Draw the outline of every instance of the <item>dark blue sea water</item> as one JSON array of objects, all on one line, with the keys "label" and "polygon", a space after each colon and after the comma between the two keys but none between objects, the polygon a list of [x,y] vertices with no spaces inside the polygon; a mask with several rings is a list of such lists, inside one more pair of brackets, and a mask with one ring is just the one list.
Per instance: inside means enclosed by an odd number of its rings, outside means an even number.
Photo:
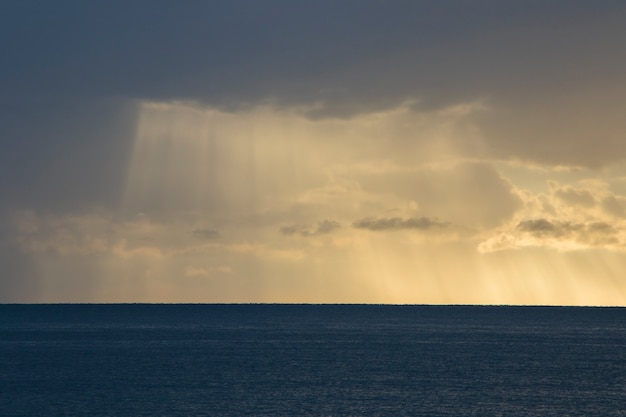
[{"label": "dark blue sea water", "polygon": [[325,305],[0,305],[0,416],[191,416],[195,415],[232,416],[626,416],[626,309],[618,308]]}]

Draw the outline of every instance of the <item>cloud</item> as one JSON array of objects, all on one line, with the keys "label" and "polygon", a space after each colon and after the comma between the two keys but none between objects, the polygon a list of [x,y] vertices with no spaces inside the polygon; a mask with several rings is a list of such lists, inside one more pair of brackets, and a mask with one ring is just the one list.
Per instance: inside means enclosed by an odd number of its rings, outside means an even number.
[{"label": "cloud", "polygon": [[[524,199],[524,206],[519,210],[504,224],[500,227],[484,233],[487,237],[478,245],[479,252],[488,252],[506,249],[514,249],[535,247],[540,248],[552,248],[561,251],[592,249],[601,249],[622,251],[626,250],[626,222],[624,218],[624,202],[626,198],[612,192],[608,183],[595,178],[588,178],[584,178],[566,185],[551,179],[546,182],[547,188],[546,192],[533,193],[528,190],[518,190],[518,194]],[[563,178],[573,174],[564,173]]]},{"label": "cloud", "polygon": [[608,80],[603,77],[588,79],[586,88],[581,88],[575,84],[561,87],[561,91],[543,92],[537,91],[529,97],[522,98],[517,102],[492,103],[492,112],[486,116],[481,126],[485,140],[495,157],[503,159],[514,159],[527,161],[546,166],[557,165],[598,169],[621,163],[626,157],[626,151],[620,138],[626,126],[626,122],[621,116],[626,109],[623,98],[626,91],[623,79],[614,79]]},{"label": "cloud", "polygon": [[584,223],[541,218],[520,221],[514,229],[497,234],[482,242],[478,246],[478,251],[484,253],[507,249],[516,249],[528,247],[541,247],[554,248],[562,251],[579,250],[590,248],[600,248],[618,250],[626,250],[626,234],[622,227],[602,221],[593,221]]},{"label": "cloud", "polygon": [[441,229],[449,226],[449,223],[442,222],[436,219],[427,217],[411,218],[404,219],[399,217],[380,217],[376,218],[372,217],[368,217],[355,221],[352,226],[358,229],[364,229],[374,231],[397,230],[409,229],[422,230]]},{"label": "cloud", "polygon": [[304,236],[302,237],[317,236],[331,233],[341,228],[341,224],[336,221],[326,219],[319,222],[314,226],[298,224],[297,225],[285,226],[280,229],[281,233],[288,236],[295,235]]},{"label": "cloud", "polygon": [[325,234],[333,232],[341,228],[341,226],[338,222],[330,220],[324,220],[320,222],[319,222],[315,231],[315,234]]},{"label": "cloud", "polygon": [[619,231],[615,226],[603,221],[597,221],[586,223],[578,223],[549,220],[541,218],[540,219],[526,220],[521,222],[517,225],[517,229],[522,232],[527,233],[535,237],[540,238],[572,239],[579,242],[604,244],[608,242],[617,243],[616,237]]},{"label": "cloud", "polygon": [[111,254],[127,259],[137,256],[160,257],[172,246],[174,238],[167,245],[163,245],[166,236],[172,236],[172,232],[162,225],[142,216],[129,221],[116,221],[112,213],[102,210],[94,210],[83,213],[58,215],[27,210],[15,213],[12,222],[12,241],[24,254],[55,254],[62,256]]},{"label": "cloud", "polygon": [[[326,115],[343,115],[395,105],[409,96],[423,97],[429,105],[443,105],[503,89],[526,93],[526,85],[562,81],[564,71],[570,79],[610,69],[618,74],[623,65],[614,52],[620,50],[622,5],[609,2],[594,3],[558,1],[547,4],[510,3],[506,5],[486,0],[469,4],[459,1],[443,4],[418,1],[389,4],[371,1],[297,3],[287,6],[282,2],[219,2],[184,4],[162,2],[153,10],[143,2],[81,5],[63,0],[57,7],[39,6],[36,13],[31,6],[15,2],[2,5],[2,38],[10,40],[11,47],[6,49],[0,78],[5,96],[62,94],[87,95],[108,95],[157,100],[187,99],[233,108],[273,98],[285,104],[323,102]],[[33,36],[21,36],[26,27]]]},{"label": "cloud", "polygon": [[558,237],[583,229],[585,225],[574,223],[574,224],[567,222],[551,222],[545,219],[541,218],[540,219],[526,220],[521,222],[517,225],[517,229],[523,232],[528,232],[536,236],[550,235]]},{"label": "cloud", "polygon": [[[95,3],[60,0],[54,3],[0,2],[0,38],[4,38],[0,82],[0,298],[39,293],[30,300],[214,301],[464,301],[469,290],[478,301],[525,300],[566,300],[570,289],[558,276],[576,276],[578,288],[593,288],[597,271],[606,275],[598,294],[625,294],[617,283],[625,262],[612,254],[626,247],[625,119],[626,63],[624,49],[626,6],[623,2],[576,2],[418,1],[192,2],[143,1]],[[218,265],[233,267],[226,280],[187,279],[182,286],[177,277],[226,274]],[[553,284],[552,298],[518,297],[514,293],[539,291]],[[588,266],[578,268],[579,256],[555,254],[552,249],[584,251]],[[477,256],[476,244],[481,251],[500,251],[492,256]],[[529,274],[537,279],[535,287],[526,287]],[[416,233],[384,233],[403,229]]]},{"label": "cloud", "polygon": [[601,204],[602,207],[605,212],[613,216],[620,218],[626,218],[626,197],[613,195],[607,195],[602,199]]},{"label": "cloud", "polygon": [[593,195],[590,191],[586,190],[582,190],[576,189],[572,187],[564,187],[560,188],[554,191],[555,196],[559,198],[565,202],[574,205],[578,205],[587,207],[591,207],[595,205],[596,201]]},{"label": "cloud", "polygon": [[193,232],[193,236],[198,238],[201,239],[210,240],[219,238],[221,236],[219,232],[217,230],[211,229],[195,229]]},{"label": "cloud", "polygon": [[455,224],[478,228],[490,228],[509,220],[513,214],[523,206],[523,202],[510,181],[506,180],[490,163],[455,162],[447,164],[435,164],[419,167],[391,170],[387,172],[375,172],[362,174],[357,178],[364,190],[381,195],[393,195],[407,202],[415,202],[423,213],[435,213]]}]

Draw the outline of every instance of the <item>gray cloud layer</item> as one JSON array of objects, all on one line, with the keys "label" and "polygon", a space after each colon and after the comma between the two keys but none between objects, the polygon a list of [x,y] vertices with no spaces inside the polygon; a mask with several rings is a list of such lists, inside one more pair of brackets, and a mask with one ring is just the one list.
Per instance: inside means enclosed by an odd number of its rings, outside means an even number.
[{"label": "gray cloud layer", "polygon": [[165,1],[142,1],[91,3],[63,1],[52,4],[6,1],[0,7],[0,36],[6,40],[0,79],[4,98],[39,95],[104,95],[162,100],[191,99],[230,106],[267,98],[290,102],[326,101],[337,111],[347,107],[379,106],[410,95],[423,97],[432,102],[453,101],[498,90],[524,89],[529,83],[550,86],[550,81],[564,80],[561,74],[565,69],[572,80],[595,73],[619,73],[626,63],[612,52],[622,44],[612,25],[598,31],[585,23],[606,16],[618,16],[624,7],[620,1],[586,2],[559,1],[541,2],[484,0],[471,2],[451,0],[442,2],[422,1],[351,1],[335,2],[231,1],[174,3]]},{"label": "gray cloud layer", "polygon": [[326,219],[319,222],[314,226],[298,224],[295,225],[285,226],[280,229],[281,233],[288,236],[297,235],[305,237],[322,235],[331,233],[341,228],[341,224],[336,221]]},{"label": "gray cloud layer", "polygon": [[404,219],[399,217],[381,217],[377,218],[369,217],[355,221],[352,225],[356,228],[375,231],[411,229],[422,230],[427,230],[447,227],[449,224],[429,217],[409,218]]},{"label": "gray cloud layer", "polygon": [[192,232],[194,236],[200,239],[208,239],[206,240],[216,239],[220,237],[220,233],[216,230],[212,229],[196,229]]},{"label": "gray cloud layer", "polygon": [[540,217],[539,219],[527,220],[521,222],[517,225],[517,229],[522,232],[528,233],[539,239],[553,239],[566,241],[570,241],[589,246],[596,246],[601,247],[609,245],[621,245],[618,234],[619,230],[609,223],[598,221],[586,223],[580,223],[564,221],[551,221]]}]

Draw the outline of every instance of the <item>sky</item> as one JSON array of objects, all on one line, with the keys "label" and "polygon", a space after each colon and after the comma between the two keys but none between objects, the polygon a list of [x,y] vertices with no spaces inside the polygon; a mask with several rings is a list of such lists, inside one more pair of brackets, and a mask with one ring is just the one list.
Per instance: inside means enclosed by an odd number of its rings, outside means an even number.
[{"label": "sky", "polygon": [[489,304],[626,306],[626,29],[626,4],[622,1],[535,0],[347,1],[54,1],[5,0],[0,7],[0,303],[104,302]]}]

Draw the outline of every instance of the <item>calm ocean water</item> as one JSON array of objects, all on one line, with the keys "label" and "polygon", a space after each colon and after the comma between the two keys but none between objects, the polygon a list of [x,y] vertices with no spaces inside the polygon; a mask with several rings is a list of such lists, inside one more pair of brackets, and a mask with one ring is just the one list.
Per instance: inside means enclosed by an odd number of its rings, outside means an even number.
[{"label": "calm ocean water", "polygon": [[0,305],[0,416],[99,416],[191,416],[195,415],[338,416],[626,416],[626,308],[614,308],[324,305]]}]

